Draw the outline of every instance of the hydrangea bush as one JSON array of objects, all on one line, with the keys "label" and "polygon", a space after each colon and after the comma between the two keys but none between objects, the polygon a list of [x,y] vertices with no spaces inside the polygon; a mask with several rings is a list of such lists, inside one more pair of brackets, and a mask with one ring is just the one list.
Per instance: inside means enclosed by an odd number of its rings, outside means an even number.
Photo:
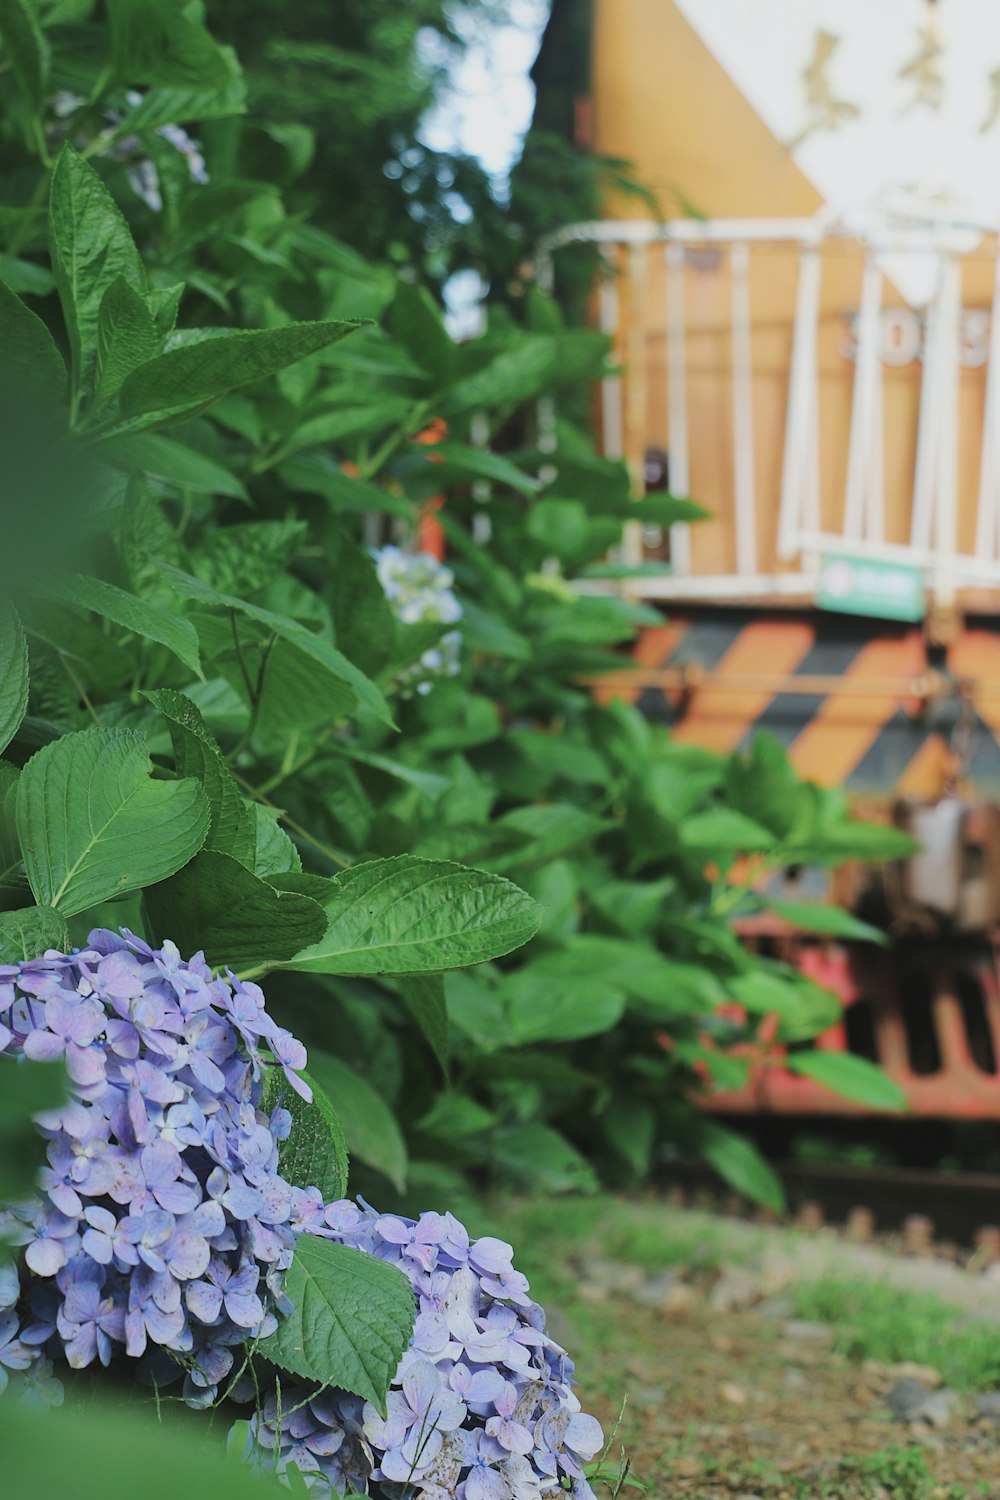
[{"label": "hydrangea bush", "polygon": [[[378,578],[395,617],[403,625],[450,625],[462,620],[462,607],[453,590],[454,576],[450,570],[429,553],[408,553],[395,546],[386,546],[373,554]],[[436,644],[422,652],[418,660],[398,675],[397,685],[403,693],[428,694],[437,679],[457,675],[460,669],[461,631],[449,629]]]},{"label": "hydrangea bush", "polygon": [[[319,1492],[493,1500],[592,1495],[584,1470],[604,1441],[599,1423],[583,1413],[572,1389],[573,1362],[545,1331],[545,1316],[512,1264],[512,1247],[490,1236],[474,1239],[452,1214],[425,1213],[416,1222],[342,1200],[324,1204],[321,1190],[285,1180],[278,1155],[293,1128],[292,1110],[265,1106],[265,1072],[281,1068],[289,1091],[309,1103],[304,1047],[268,1015],[260,987],[231,973],[216,977],[200,954],[185,962],[170,941],[156,950],[129,932],[92,931],[86,948],[0,967],[0,1051],[37,1063],[62,1059],[71,1082],[69,1102],[37,1118],[48,1156],[36,1196],[2,1211],[0,1234],[23,1249],[19,1267],[0,1267],[0,1390],[12,1373],[33,1399],[62,1400],[56,1364],[75,1370],[131,1359],[138,1379],[161,1389],[180,1381],[181,1400],[193,1407],[252,1400],[245,1456],[255,1467],[297,1471]],[[290,1309],[282,1282],[302,1233],[337,1242],[400,1268],[415,1291],[415,1324],[382,1411],[345,1391],[286,1381],[258,1359],[257,1348]]]}]

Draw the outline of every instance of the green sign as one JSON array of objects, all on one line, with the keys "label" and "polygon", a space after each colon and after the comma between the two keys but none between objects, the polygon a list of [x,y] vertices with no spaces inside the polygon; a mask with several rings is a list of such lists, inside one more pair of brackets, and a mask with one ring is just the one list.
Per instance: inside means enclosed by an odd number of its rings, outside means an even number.
[{"label": "green sign", "polygon": [[917,622],[925,615],[923,570],[908,565],[856,558],[838,554],[826,555],[822,564],[816,600],[818,608],[854,615],[869,616],[891,620]]}]

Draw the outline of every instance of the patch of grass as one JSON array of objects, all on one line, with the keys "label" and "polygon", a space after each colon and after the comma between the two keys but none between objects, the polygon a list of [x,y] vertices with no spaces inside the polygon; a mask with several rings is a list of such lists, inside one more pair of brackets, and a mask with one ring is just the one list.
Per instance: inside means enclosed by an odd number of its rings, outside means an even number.
[{"label": "patch of grass", "polygon": [[855,1360],[871,1359],[888,1364],[911,1361],[932,1366],[940,1372],[946,1385],[961,1391],[1000,1385],[1000,1329],[995,1322],[980,1321],[929,1294],[900,1290],[878,1282],[825,1278],[800,1282],[794,1290],[796,1314],[803,1319],[832,1324],[836,1329],[834,1347]]},{"label": "patch of grass", "polygon": [[733,1235],[725,1221],[696,1211],[671,1209],[660,1199],[629,1199],[604,1194],[543,1199],[503,1199],[491,1205],[492,1232],[515,1242],[518,1266],[530,1276],[534,1265],[540,1268],[590,1255],[625,1261],[653,1273],[678,1264],[705,1270],[750,1259],[760,1248],[761,1238],[748,1226],[739,1226],[739,1235]]}]

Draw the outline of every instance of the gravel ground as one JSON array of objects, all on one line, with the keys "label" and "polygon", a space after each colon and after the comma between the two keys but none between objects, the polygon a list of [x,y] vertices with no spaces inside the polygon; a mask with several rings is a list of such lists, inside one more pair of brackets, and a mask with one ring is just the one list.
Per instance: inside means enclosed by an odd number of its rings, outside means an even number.
[{"label": "gravel ground", "polygon": [[[891,1364],[855,1359],[835,1348],[840,1329],[799,1316],[797,1289],[833,1275],[849,1282],[900,1288],[926,1305],[927,1294],[953,1305],[957,1329],[975,1326],[981,1343],[992,1349],[988,1329],[995,1319],[1000,1381],[1000,1276],[994,1270],[972,1275],[936,1258],[911,1259],[823,1234],[811,1236],[741,1224],[737,1221],[607,1200],[596,1223],[562,1220],[550,1210],[526,1211],[518,1242],[532,1245],[533,1276],[560,1338],[576,1358],[581,1401],[611,1429],[626,1401],[611,1457],[625,1447],[633,1474],[656,1500],[678,1497],[784,1500],[956,1500],[1000,1496],[1000,1393],[986,1391],[978,1374],[951,1391],[934,1365]],[[662,1225],[664,1253],[658,1256],[657,1225]],[[553,1279],[543,1267],[560,1266]]]}]

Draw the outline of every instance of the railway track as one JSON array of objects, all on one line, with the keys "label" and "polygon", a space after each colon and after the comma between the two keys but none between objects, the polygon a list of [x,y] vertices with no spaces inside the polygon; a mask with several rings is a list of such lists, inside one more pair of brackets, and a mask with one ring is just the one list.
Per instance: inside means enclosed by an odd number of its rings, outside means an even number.
[{"label": "railway track", "polygon": [[733,1194],[719,1176],[704,1163],[677,1161],[662,1164],[657,1179],[672,1202],[719,1208],[816,1231],[826,1225],[838,1227],[848,1238],[860,1241],[891,1240],[903,1253],[936,1254],[960,1261],[976,1256],[977,1262],[1000,1262],[1000,1174],[947,1172],[906,1168],[864,1167],[842,1164],[776,1160],[771,1163],[784,1185],[789,1208],[786,1216],[760,1209]]}]

